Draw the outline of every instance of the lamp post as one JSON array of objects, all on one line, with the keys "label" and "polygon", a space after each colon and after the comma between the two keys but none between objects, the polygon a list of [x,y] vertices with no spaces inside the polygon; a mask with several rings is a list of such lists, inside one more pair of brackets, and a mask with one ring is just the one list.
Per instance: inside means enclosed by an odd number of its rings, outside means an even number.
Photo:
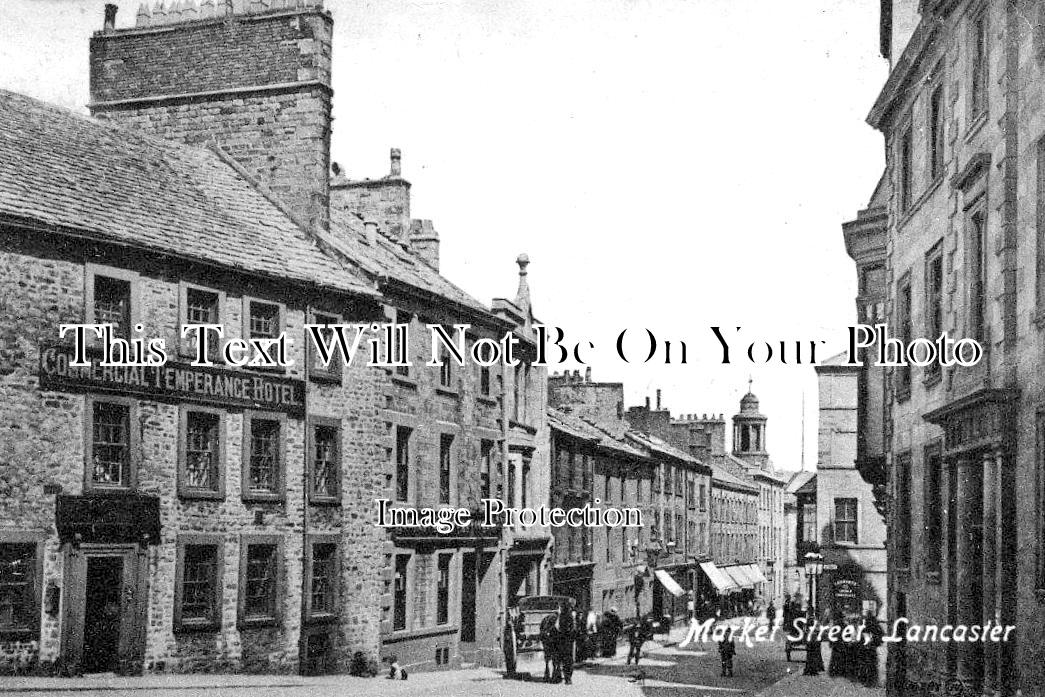
[{"label": "lamp post", "polygon": [[[807,577],[808,586],[807,615],[807,631],[814,629],[817,616],[815,584],[823,570],[823,556],[815,552],[808,552],[804,558],[804,565]],[[823,671],[824,666],[819,639],[809,633],[806,649],[806,663],[804,675],[817,675]]]}]

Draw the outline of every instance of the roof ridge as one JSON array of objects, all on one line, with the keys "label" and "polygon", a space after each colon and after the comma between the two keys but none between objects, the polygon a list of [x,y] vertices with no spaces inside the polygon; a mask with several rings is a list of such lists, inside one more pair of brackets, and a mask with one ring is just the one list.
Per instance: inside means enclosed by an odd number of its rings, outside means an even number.
[{"label": "roof ridge", "polygon": [[[305,221],[288,207],[284,201],[266,186],[257,180],[238,162],[217,143],[213,141],[208,141],[205,148],[212,152],[225,164],[234,170],[240,177],[257,191],[271,204],[299,228],[305,235],[306,239],[311,240],[320,252],[330,255],[339,260],[344,255],[339,252],[328,239],[322,237],[321,232],[317,227]],[[362,266],[355,259],[347,259],[367,273],[376,274],[374,270]]]}]

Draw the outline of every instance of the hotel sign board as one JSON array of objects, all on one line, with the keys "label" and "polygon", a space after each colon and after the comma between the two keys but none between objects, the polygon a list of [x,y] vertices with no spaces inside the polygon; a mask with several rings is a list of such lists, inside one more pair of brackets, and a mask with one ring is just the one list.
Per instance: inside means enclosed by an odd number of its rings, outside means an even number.
[{"label": "hotel sign board", "polygon": [[105,367],[98,365],[100,354],[89,353],[90,367],[72,367],[73,352],[71,344],[41,345],[39,368],[40,388],[44,390],[69,390],[130,395],[158,401],[191,402],[227,407],[233,407],[282,412],[292,416],[304,416],[306,387],[303,381],[278,375],[213,367],[197,367],[183,362],[169,361],[159,366],[133,367]]}]

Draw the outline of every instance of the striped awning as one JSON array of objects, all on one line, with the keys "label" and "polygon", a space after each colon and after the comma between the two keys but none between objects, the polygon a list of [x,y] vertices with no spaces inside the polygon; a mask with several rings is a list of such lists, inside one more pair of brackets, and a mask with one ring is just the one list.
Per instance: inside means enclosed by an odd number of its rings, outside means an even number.
[{"label": "striped awning", "polygon": [[660,583],[674,596],[679,597],[685,594],[685,591],[668,572],[662,569],[657,569],[653,572]]},{"label": "striped awning", "polygon": [[754,583],[745,572],[745,565],[726,566],[722,569],[733,581],[738,588],[753,588]]},{"label": "striped awning", "polygon": [[767,583],[768,581],[760,568],[757,564],[751,564],[746,567],[745,570],[754,583]]},{"label": "striped awning", "polygon": [[737,589],[737,587],[733,580],[712,562],[704,562],[699,564],[700,567],[715,588],[717,592],[722,593]]}]

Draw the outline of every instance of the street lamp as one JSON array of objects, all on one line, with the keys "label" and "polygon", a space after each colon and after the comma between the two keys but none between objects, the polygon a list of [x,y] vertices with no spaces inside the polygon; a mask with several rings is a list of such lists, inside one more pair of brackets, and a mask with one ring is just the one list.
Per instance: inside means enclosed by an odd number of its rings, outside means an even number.
[{"label": "street lamp", "polygon": [[804,557],[804,565],[807,577],[808,585],[807,617],[808,621],[807,628],[807,635],[805,675],[818,675],[824,667],[819,638],[814,639],[812,632],[816,628],[815,624],[817,616],[815,587],[814,586],[815,581],[823,571],[823,556],[815,552],[809,552]]},{"label": "street lamp", "polygon": [[807,577],[809,598],[808,605],[811,615],[811,619],[816,617],[814,586],[814,579],[818,578],[823,571],[823,556],[815,552],[808,552],[804,558],[804,566]]}]

